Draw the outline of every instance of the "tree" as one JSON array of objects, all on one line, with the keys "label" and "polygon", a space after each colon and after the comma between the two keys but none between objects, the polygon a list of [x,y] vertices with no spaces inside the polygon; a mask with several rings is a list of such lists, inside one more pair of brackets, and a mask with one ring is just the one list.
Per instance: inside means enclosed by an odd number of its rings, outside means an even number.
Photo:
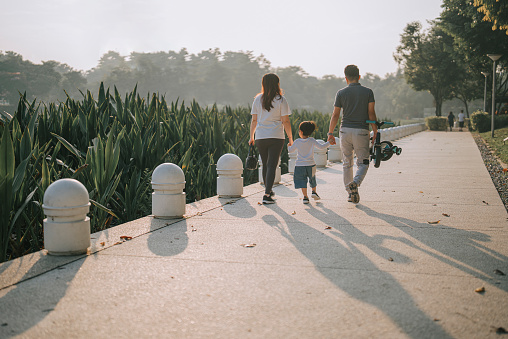
[{"label": "tree", "polygon": [[[456,59],[461,61],[466,67],[469,77],[473,83],[469,86],[474,86],[474,81],[481,90],[484,78],[481,74],[482,71],[492,72],[492,60],[486,55],[490,53],[505,55],[498,62],[498,72],[501,71],[497,77],[496,88],[496,93],[499,98],[507,97],[508,91],[508,77],[506,73],[508,64],[508,36],[504,31],[498,30],[493,30],[490,22],[483,20],[483,15],[473,3],[467,0],[444,0],[443,5],[444,9],[440,16],[439,23],[440,27],[453,37],[454,52]],[[502,103],[500,99],[495,101],[500,105]]]},{"label": "tree", "polygon": [[408,24],[401,35],[401,43],[398,47],[394,56],[395,60],[402,66],[406,80],[415,90],[420,91],[425,90],[430,92],[434,98],[436,109],[436,116],[441,116],[442,102],[453,97],[453,88],[459,71],[459,67],[453,58],[451,53],[452,45],[452,38],[441,29],[434,24],[427,33],[423,31],[420,22],[413,22]]},{"label": "tree", "polygon": [[492,23],[492,31],[497,29],[501,30],[505,30],[508,36],[508,2],[504,1],[496,0],[474,0],[474,6],[478,6],[477,11],[484,14],[483,20]]}]

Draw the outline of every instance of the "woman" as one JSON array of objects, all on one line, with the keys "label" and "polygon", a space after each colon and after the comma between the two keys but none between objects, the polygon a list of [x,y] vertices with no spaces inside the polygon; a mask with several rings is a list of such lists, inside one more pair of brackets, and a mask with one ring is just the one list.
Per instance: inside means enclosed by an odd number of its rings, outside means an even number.
[{"label": "woman", "polygon": [[265,185],[265,194],[263,197],[263,204],[272,204],[276,202],[273,199],[274,194],[272,190],[276,171],[285,140],[284,129],[289,139],[288,145],[292,145],[293,141],[289,116],[291,113],[287,100],[282,96],[278,75],[271,73],[264,75],[262,81],[262,91],[255,98],[252,106],[251,117],[250,137],[249,144],[252,145],[255,143],[260,154],[263,166],[262,170],[262,174]]}]

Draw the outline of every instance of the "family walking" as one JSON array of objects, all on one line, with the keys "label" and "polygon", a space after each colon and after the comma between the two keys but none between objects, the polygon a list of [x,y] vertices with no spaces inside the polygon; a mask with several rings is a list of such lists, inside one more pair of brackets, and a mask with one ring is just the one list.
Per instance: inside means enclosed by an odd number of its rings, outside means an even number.
[{"label": "family walking", "polygon": [[[255,97],[252,107],[249,145],[255,144],[259,152],[262,163],[262,175],[265,185],[265,193],[263,197],[263,204],[275,204],[274,193],[272,189],[276,171],[285,140],[284,131],[288,138],[288,152],[297,152],[297,157],[294,174],[294,180],[295,188],[302,190],[304,204],[309,203],[307,184],[312,188],[311,197],[316,200],[321,199],[317,193],[316,168],[313,153],[314,148],[326,148],[336,143],[334,135],[334,131],[342,112],[341,124],[339,129],[340,143],[343,154],[343,177],[345,189],[348,194],[348,201],[355,203],[360,202],[359,188],[366,175],[369,166],[370,146],[369,142],[370,136],[368,120],[377,121],[374,107],[375,102],[372,90],[359,84],[360,76],[358,67],[354,65],[348,65],[344,71],[348,86],[337,92],[328,132],[328,142],[321,144],[310,136],[317,127],[313,121],[305,121],[299,124],[299,137],[294,142],[289,117],[291,112],[288,104],[282,93],[278,76],[274,74],[266,74],[262,80],[262,91]],[[353,174],[353,151],[356,155],[357,161],[357,172]],[[371,124],[374,135],[374,141],[377,133],[377,128],[376,124]]]}]

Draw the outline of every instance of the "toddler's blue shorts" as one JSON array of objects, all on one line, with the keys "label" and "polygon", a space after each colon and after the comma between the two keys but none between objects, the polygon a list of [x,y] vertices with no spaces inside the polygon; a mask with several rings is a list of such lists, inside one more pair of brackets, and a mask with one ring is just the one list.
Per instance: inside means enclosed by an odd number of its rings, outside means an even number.
[{"label": "toddler's blue shorts", "polygon": [[311,188],[313,188],[317,186],[315,174],[316,172],[316,165],[311,166],[295,166],[294,173],[294,184],[296,189],[303,188],[307,188],[307,182],[311,183],[310,184]]}]

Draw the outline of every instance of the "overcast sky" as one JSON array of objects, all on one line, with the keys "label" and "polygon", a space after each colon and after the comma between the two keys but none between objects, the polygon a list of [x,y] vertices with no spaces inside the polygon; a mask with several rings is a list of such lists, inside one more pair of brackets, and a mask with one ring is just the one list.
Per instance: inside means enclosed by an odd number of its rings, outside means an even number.
[{"label": "overcast sky", "polygon": [[407,23],[418,20],[427,27],[426,21],[436,19],[441,11],[442,0],[283,0],[276,1],[212,0],[30,0],[0,0],[0,50],[16,52],[35,63],[48,60],[54,60],[68,64],[77,70],[87,70],[96,66],[100,57],[109,50],[114,50],[125,56],[133,52],[177,51],[185,47],[191,54],[216,47],[223,51],[252,51],[255,56],[264,55],[275,67],[300,66],[311,75],[320,77],[326,74],[342,76],[344,66],[353,62],[359,66],[361,74],[369,72],[383,76],[398,69],[392,55],[399,43],[400,35]]}]

